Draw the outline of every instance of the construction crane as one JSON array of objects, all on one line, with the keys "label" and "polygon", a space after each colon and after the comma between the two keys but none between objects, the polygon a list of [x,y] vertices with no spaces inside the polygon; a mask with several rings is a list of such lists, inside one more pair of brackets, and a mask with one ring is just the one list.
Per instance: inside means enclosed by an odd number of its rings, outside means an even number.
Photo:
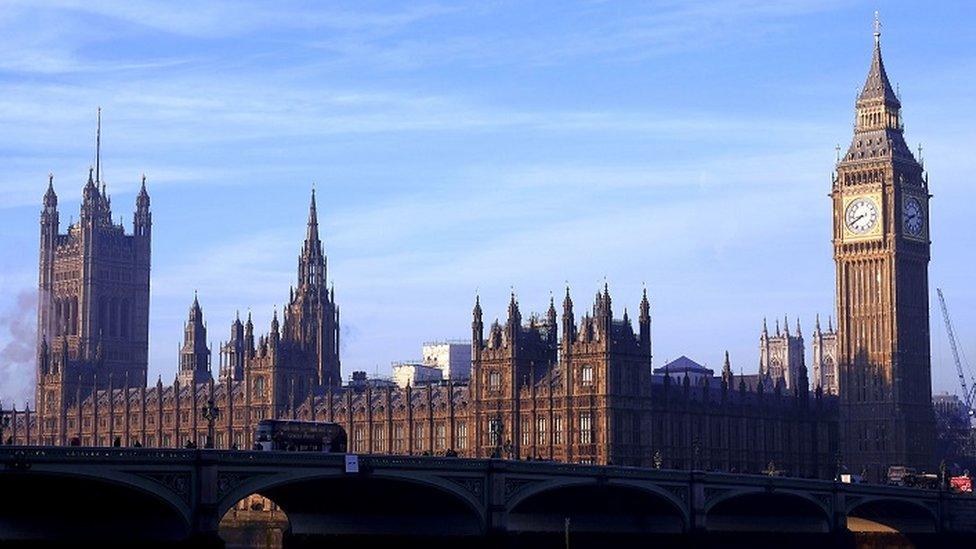
[{"label": "construction crane", "polygon": [[[970,416],[974,415],[973,402],[973,394],[967,384],[966,378],[951,321],[945,299],[941,288],[937,288],[937,293],[939,298],[948,337],[953,355],[958,377],[961,385],[964,403]],[[975,383],[973,389],[976,389]]]}]

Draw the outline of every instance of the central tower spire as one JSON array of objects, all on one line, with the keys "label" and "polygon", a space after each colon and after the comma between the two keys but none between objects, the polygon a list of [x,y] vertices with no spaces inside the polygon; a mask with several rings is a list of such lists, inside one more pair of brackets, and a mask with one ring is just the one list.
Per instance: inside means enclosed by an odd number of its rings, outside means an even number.
[{"label": "central tower spire", "polygon": [[315,190],[313,189],[311,195],[307,225],[307,230],[302,252],[299,261],[299,279],[298,284],[300,289],[305,286],[325,288],[325,260],[322,250],[322,246],[319,236]]}]

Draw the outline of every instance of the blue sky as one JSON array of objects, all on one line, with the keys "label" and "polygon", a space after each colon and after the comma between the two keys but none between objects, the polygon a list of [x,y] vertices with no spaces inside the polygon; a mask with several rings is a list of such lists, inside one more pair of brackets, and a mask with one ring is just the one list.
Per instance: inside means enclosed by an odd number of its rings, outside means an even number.
[{"label": "blue sky", "polygon": [[473,296],[479,291],[488,319],[504,315],[509,289],[516,288],[524,313],[544,307],[570,283],[580,313],[607,279],[617,313],[636,310],[643,284],[651,297],[655,366],[683,354],[716,368],[728,348],[735,369],[756,370],[762,317],[799,317],[808,336],[815,316],[833,314],[829,187],[836,145],[851,140],[854,99],[870,65],[872,11],[881,9],[886,68],[901,90],[909,143],[922,143],[933,194],[932,329],[934,387],[955,390],[957,383],[935,297],[936,284],[945,288],[963,349],[976,360],[976,288],[972,283],[974,108],[976,57],[970,35],[976,12],[972,3],[806,1],[640,2],[207,3],[203,9],[190,2],[0,2],[0,345],[8,357],[0,365],[0,399],[30,399],[32,362],[20,361],[11,336],[34,329],[29,295],[36,286],[37,218],[48,171],[54,173],[64,224],[74,215],[92,157],[95,109],[103,109],[103,171],[116,213],[129,226],[140,174],[147,173],[154,215],[150,375],[173,379],[181,327],[196,288],[215,344],[226,338],[235,310],[252,309],[257,325],[267,327],[274,305],[285,303],[296,269],[311,186],[318,189],[320,222],[343,321],[343,370],[387,373],[390,361],[416,357],[423,340],[468,337]]}]

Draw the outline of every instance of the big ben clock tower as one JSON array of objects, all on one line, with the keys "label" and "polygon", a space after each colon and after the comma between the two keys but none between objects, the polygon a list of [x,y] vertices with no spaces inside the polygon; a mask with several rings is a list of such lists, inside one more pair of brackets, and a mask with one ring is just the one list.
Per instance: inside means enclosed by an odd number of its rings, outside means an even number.
[{"label": "big ben clock tower", "polygon": [[932,467],[934,417],[931,402],[928,284],[927,267],[930,256],[928,192],[927,176],[905,142],[899,100],[886,75],[880,49],[880,26],[875,22],[873,58],[867,79],[856,103],[856,119],[853,140],[845,155],[839,159],[832,187],[834,256],[836,264],[836,299],[838,323],[838,356],[844,462],[855,474],[863,470],[874,480],[882,478],[890,465],[909,465],[920,469]]}]

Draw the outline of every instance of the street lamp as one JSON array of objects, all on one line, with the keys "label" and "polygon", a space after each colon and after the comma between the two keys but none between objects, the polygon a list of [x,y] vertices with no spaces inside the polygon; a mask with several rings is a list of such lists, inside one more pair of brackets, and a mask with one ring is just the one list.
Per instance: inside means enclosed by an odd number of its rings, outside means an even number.
[{"label": "street lamp", "polygon": [[510,439],[505,442],[503,449],[509,460],[514,459],[514,445]]},{"label": "street lamp", "polygon": [[503,447],[502,440],[503,424],[500,416],[496,416],[490,423],[490,434],[492,438],[492,442],[494,446],[493,455],[492,457],[501,458]]},{"label": "street lamp", "polygon": [[219,409],[215,404],[213,398],[210,398],[205,406],[203,406],[201,410],[203,417],[207,420],[208,426],[208,430],[205,448],[210,449],[214,448],[214,439],[215,423],[219,415]]}]

